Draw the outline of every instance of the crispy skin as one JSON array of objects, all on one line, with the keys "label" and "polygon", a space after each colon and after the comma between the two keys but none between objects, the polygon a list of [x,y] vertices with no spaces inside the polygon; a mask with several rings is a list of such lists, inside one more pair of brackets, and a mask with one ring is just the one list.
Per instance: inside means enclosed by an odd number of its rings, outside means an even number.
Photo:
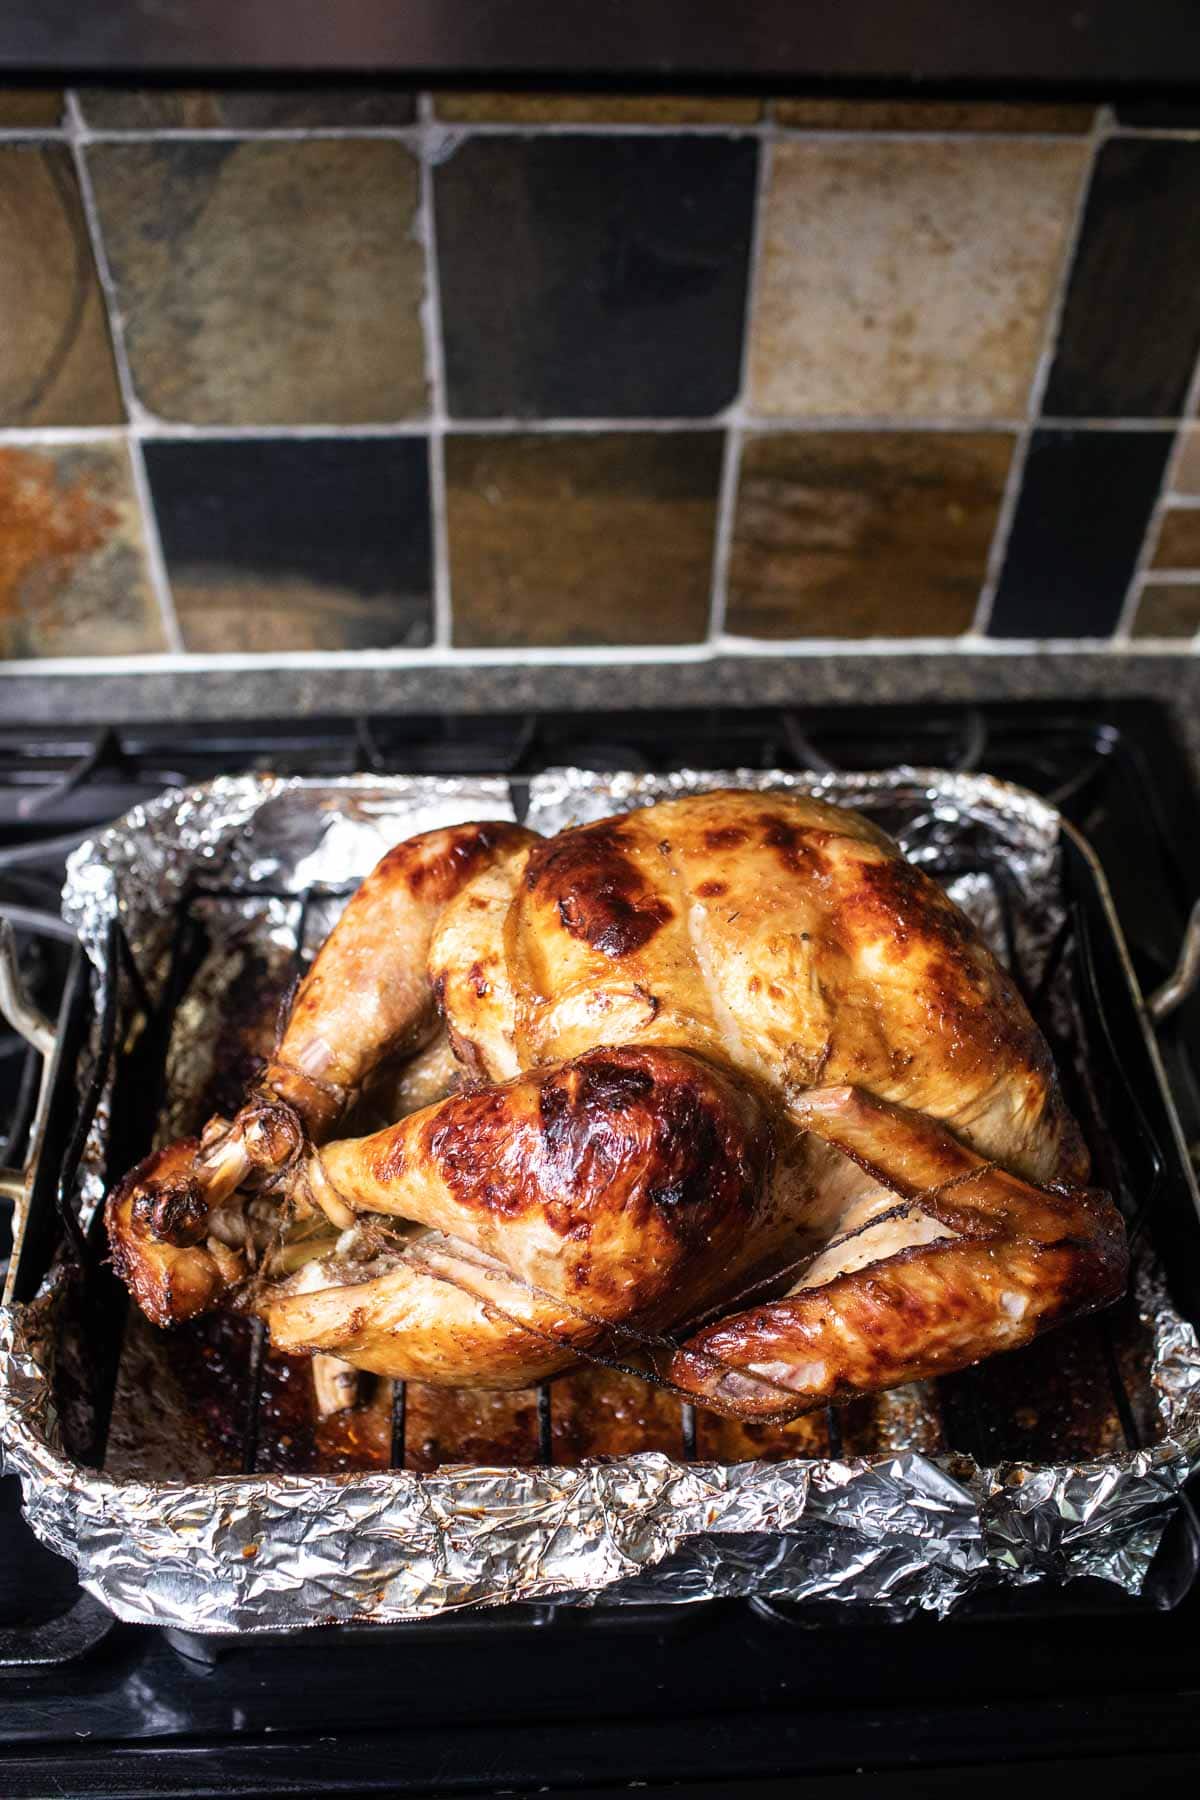
[{"label": "crispy skin", "polygon": [[[518,1068],[576,1055],[598,1043],[649,1043],[687,1047],[759,1077],[782,1097],[819,1085],[851,1084],[943,1121],[978,1150],[1033,1180],[1086,1178],[1086,1159],[1077,1129],[1063,1105],[1047,1048],[1016,991],[970,923],[930,878],[906,863],[890,840],[859,815],[800,796],[725,791],[690,797],[577,829],[533,849],[511,883],[487,1008],[477,1008],[469,987],[454,990],[451,1024],[474,1044],[479,1071],[495,1079],[513,1071],[492,1019],[507,1011]],[[450,909],[433,940],[434,963],[447,925],[472,906],[473,883]]]},{"label": "crispy skin", "polygon": [[[949,898],[862,816],[803,797],[733,791],[686,797],[540,840],[513,827],[462,827],[399,847],[364,885],[314,966],[263,1088],[234,1123],[162,1171],[136,1171],[109,1212],[115,1252],[142,1302],[161,1319],[219,1298],[204,1262],[172,1264],[166,1254],[211,1256],[224,1275],[230,1255],[208,1238],[190,1177],[209,1201],[231,1177],[264,1171],[304,1218],[323,1211],[339,1230],[364,1219],[385,1247],[365,1262],[341,1251],[255,1295],[278,1345],[332,1353],[359,1367],[437,1384],[518,1388],[587,1356],[645,1360],[711,1408],[751,1421],[791,1418],[818,1404],[956,1368],[1112,1298],[1125,1282],[1125,1240],[1112,1203],[1086,1188],[1088,1161],[1043,1041],[1011,981]],[[417,1050],[432,1032],[435,1005],[463,1081],[447,1097],[372,1135],[327,1142],[346,1102],[387,1054]],[[374,1085],[403,1109],[454,1084],[436,1048],[396,1085]]]},{"label": "crispy skin", "polygon": [[[335,1199],[353,1213],[388,1215],[423,1224],[439,1234],[437,1275],[453,1294],[430,1291],[430,1245],[422,1238],[402,1263],[368,1290],[347,1287],[336,1300],[324,1292],[272,1313],[272,1334],[287,1330],[286,1346],[330,1349],[367,1368],[436,1382],[449,1370],[477,1385],[523,1386],[539,1372],[572,1359],[555,1353],[618,1343],[605,1325],[659,1327],[687,1315],[717,1274],[735,1266],[768,1201],[773,1144],[769,1115],[752,1090],[684,1052],[630,1048],[597,1051],[496,1087],[455,1095],[383,1132],[315,1150],[292,1190],[319,1207]],[[340,1306],[348,1336],[330,1336]]]}]

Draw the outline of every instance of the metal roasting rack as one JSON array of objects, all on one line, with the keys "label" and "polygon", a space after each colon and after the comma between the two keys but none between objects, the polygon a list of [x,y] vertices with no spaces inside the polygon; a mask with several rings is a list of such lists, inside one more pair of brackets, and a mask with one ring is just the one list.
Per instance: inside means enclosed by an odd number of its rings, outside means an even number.
[{"label": "metal roasting rack", "polygon": [[[1004,957],[1018,987],[1053,1048],[1091,1152],[1098,1181],[1118,1197],[1132,1239],[1146,1229],[1162,1191],[1165,1159],[1136,1093],[1126,1077],[1101,998],[1090,928],[1075,897],[1035,982],[1019,958],[1018,889],[999,855],[924,854],[921,865],[944,883],[966,878],[987,880],[996,899]],[[314,903],[343,900],[355,889],[352,884],[310,886],[298,894],[260,886],[194,886],[179,901],[168,957],[168,972],[159,1001],[152,1002],[118,919],[110,925],[109,963],[126,977],[133,1006],[144,1015],[141,1059],[157,1076],[144,1090],[154,1097],[133,1130],[154,1121],[165,1096],[165,1050],[175,1011],[201,950],[194,902],[283,902],[293,911],[292,975],[298,980],[307,964],[306,928]],[[98,1365],[114,1376],[124,1298],[105,1267],[105,1248],[97,1224],[86,1234],[79,1223],[76,1178],[93,1117],[113,1078],[124,1016],[118,982],[111,982],[99,1026],[97,1054],[57,1176],[56,1206],[82,1282],[86,1315],[106,1322],[100,1334],[111,1348]],[[243,1378],[241,1471],[256,1471],[262,1439],[263,1387],[268,1360],[267,1327],[252,1320]],[[1115,1315],[1109,1309],[1096,1317],[1104,1370],[1127,1449],[1142,1448],[1144,1439],[1114,1341]],[[998,1436],[996,1420],[983,1418],[979,1391],[969,1378],[954,1381],[955,1448],[973,1449]],[[1072,965],[1075,980],[1065,985],[1071,1017],[1070,1034],[1087,1052],[1076,1059],[1048,1007],[1049,994],[1064,963]],[[34,1022],[28,1005],[21,1014],[20,988],[9,948],[0,950],[0,994],[46,1046],[48,1026]],[[553,1464],[553,1381],[537,1387],[537,1458],[544,1467]],[[406,1383],[395,1382],[391,1408],[391,1467],[405,1466]],[[101,1466],[112,1397],[111,1383],[93,1394],[96,1435],[87,1448],[87,1461]],[[1113,1111],[1098,1092],[1095,1070],[1103,1067],[1127,1122],[1124,1142],[1119,1146],[1105,1119]],[[681,1399],[679,1452],[686,1461],[696,1456],[696,1410]],[[825,1408],[825,1423],[832,1455],[842,1454],[841,1409]],[[1180,967],[1194,959],[1194,932],[1188,939]],[[147,1148],[145,1141],[126,1154],[131,1164]],[[1072,1067],[1084,1073],[1072,1084]]]}]

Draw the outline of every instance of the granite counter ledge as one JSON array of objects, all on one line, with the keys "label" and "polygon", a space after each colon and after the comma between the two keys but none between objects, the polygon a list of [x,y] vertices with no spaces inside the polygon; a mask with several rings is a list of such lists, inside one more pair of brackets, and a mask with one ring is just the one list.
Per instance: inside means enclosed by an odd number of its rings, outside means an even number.
[{"label": "granite counter ledge", "polygon": [[539,708],[657,708],[693,705],[819,705],[1118,696],[1155,698],[1167,704],[1200,777],[1200,657],[1191,654],[1083,651],[1069,654],[850,654],[731,656],[685,662],[513,663],[340,668],[257,666],[105,673],[102,665],[85,674],[0,673],[0,723],[11,726],[162,720],[216,720],[436,711],[471,713]]}]

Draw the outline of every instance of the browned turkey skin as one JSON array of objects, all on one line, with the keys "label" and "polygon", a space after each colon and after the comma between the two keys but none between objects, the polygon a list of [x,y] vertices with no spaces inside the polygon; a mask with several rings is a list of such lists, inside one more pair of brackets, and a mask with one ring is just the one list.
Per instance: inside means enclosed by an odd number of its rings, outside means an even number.
[{"label": "browned turkey skin", "polygon": [[[820,1404],[961,1367],[1117,1297],[1126,1280],[1125,1234],[1110,1199],[1087,1186],[1087,1155],[1060,1093],[1048,1051],[1013,985],[959,909],[862,816],[800,796],[724,791],[681,799],[542,839],[511,825],[462,826],[411,840],[388,855],[356,894],[299,991],[274,1061],[238,1116],[149,1158],[109,1198],[113,1261],[147,1315],[164,1325],[226,1301],[255,1307],[281,1348],[325,1353],[366,1371],[453,1386],[520,1387],[592,1356],[647,1368],[714,1409],[745,1418],[789,1418]],[[336,1135],[346,1119],[390,1115],[398,1121],[364,1136]]]}]

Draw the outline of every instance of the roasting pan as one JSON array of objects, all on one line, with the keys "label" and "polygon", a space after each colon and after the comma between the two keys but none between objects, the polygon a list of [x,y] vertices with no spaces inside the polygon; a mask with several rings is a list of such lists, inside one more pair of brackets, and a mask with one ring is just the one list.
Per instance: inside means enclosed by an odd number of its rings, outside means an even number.
[{"label": "roasting pan", "polygon": [[[564,1461],[554,1382],[531,1400],[532,1442],[510,1466],[476,1451],[424,1473],[404,1451],[411,1399],[397,1384],[383,1457],[372,1466],[280,1466],[266,1437],[288,1424],[260,1331],[222,1345],[218,1378],[244,1396],[234,1459],[202,1477],[148,1466],[114,1475],[110,1431],[129,1319],[125,1293],[106,1266],[100,1217],[80,1208],[79,1170],[100,1142],[112,1180],[145,1154],[161,1111],[170,1037],[196,965],[197,914],[215,902],[287,905],[301,947],[310,913],[352,892],[365,867],[338,883],[262,876],[252,854],[239,853],[235,886],[188,879],[171,892],[165,976],[152,994],[118,907],[90,945],[97,967],[77,952],[55,1027],[38,1017],[22,994],[9,942],[0,945],[0,1006],[45,1056],[32,1160],[20,1177],[13,1258],[5,1294],[4,1433],[34,1530],[77,1564],[84,1586],[123,1617],[199,1631],[260,1631],[421,1618],[463,1606],[544,1600],[644,1604],[753,1593],[771,1602],[883,1606],[897,1618],[918,1607],[944,1612],[985,1590],[1026,1587],[1049,1612],[1101,1581],[1159,1607],[1176,1604],[1195,1579],[1200,1543],[1185,1486],[1200,1454],[1200,1200],[1154,1032],[1197,971],[1194,931],[1175,978],[1147,1003],[1140,994],[1103,873],[1084,838],[1037,796],[986,777],[900,769],[866,776],[734,775],[734,781],[796,787],[855,804],[906,806],[932,823],[917,860],[945,881],[986,884],[992,936],[1047,1030],[1101,1181],[1120,1201],[1136,1253],[1137,1287],[1118,1307],[937,1386],[938,1441],[930,1441],[924,1396],[903,1393],[848,1429],[844,1410],[817,1422],[818,1438],[745,1446],[723,1462],[707,1420],[682,1406],[676,1445]],[[405,795],[431,778],[369,777],[330,782],[245,777],[166,797],[116,827],[130,867],[144,835],[150,865],[184,808],[190,821],[238,791],[253,846],[253,783],[304,814]],[[516,811],[546,829],[718,777],[644,777],[549,771],[529,784],[503,784]],[[1024,831],[1053,846],[1053,903],[1033,906],[1019,872]]]}]

